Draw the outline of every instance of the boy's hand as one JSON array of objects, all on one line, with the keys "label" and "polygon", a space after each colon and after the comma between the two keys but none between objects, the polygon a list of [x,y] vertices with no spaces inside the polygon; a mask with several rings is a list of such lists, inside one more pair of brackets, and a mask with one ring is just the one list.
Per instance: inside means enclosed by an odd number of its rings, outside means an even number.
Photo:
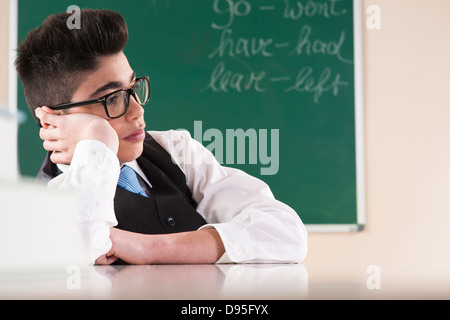
[{"label": "boy's hand", "polygon": [[95,263],[102,265],[110,264],[114,262],[119,258],[131,264],[147,264],[149,263],[148,259],[152,251],[146,251],[144,247],[144,242],[151,240],[147,235],[126,231],[112,227],[110,230],[110,238],[112,242],[112,247],[108,253],[99,257]]},{"label": "boy's hand", "polygon": [[44,141],[43,145],[46,151],[52,151],[51,159],[52,163],[70,164],[76,145],[83,140],[97,140],[106,144],[113,152],[117,154],[119,145],[118,135],[110,125],[107,120],[95,115],[84,113],[62,114],[58,111],[53,110],[47,107],[36,108],[36,116],[40,119],[42,127],[40,131],[40,138]]}]

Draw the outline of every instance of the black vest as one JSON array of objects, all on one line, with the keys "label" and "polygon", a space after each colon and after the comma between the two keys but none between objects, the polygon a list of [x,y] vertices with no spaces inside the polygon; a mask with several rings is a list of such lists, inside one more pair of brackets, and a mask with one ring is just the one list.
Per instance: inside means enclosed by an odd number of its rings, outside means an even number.
[{"label": "black vest", "polygon": [[[186,183],[185,175],[178,166],[172,161],[171,157],[154,139],[148,132],[144,141],[143,154],[136,160],[152,185],[149,198],[130,192],[117,186],[114,202],[115,213],[118,223],[117,228],[138,233],[151,234],[173,233],[196,230],[206,223],[203,218],[196,210],[196,204]],[[62,173],[50,159],[49,152],[37,176],[41,180],[49,180]]]}]

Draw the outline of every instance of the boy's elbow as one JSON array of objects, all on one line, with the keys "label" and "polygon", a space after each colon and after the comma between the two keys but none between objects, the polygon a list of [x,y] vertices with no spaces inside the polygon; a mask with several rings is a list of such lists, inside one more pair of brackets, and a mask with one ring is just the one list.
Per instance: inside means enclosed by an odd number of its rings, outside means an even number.
[{"label": "boy's elbow", "polygon": [[296,261],[300,263],[305,259],[308,251],[308,249],[306,241],[305,242],[299,243],[298,246]]},{"label": "boy's elbow", "polygon": [[299,221],[298,225],[296,229],[295,245],[297,249],[296,250],[296,259],[294,259],[298,262],[302,262],[306,257],[308,250],[308,233],[302,221]]}]

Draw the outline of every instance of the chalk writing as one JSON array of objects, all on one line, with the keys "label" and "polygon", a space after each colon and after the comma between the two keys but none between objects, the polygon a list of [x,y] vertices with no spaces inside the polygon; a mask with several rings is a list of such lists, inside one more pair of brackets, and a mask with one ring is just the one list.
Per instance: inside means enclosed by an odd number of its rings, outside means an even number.
[{"label": "chalk writing", "polygon": [[207,86],[200,90],[203,91],[210,89],[215,92],[227,92],[231,90],[238,92],[253,90],[257,92],[263,92],[266,90],[261,87],[260,83],[265,77],[267,72],[263,71],[256,73],[252,71],[249,73],[245,73],[233,72],[225,69],[225,62],[219,62],[211,74],[210,81]]},{"label": "chalk writing", "polygon": [[343,57],[341,51],[343,45],[345,41],[346,34],[344,30],[340,33],[340,37],[338,41],[327,41],[319,39],[311,40],[310,37],[312,29],[310,26],[306,25],[302,27],[295,49],[290,53],[293,54],[300,55],[304,53],[308,55],[314,54],[318,54],[336,56],[337,59],[342,62],[351,64],[352,61]]},{"label": "chalk writing", "polygon": [[234,39],[231,37],[232,33],[232,29],[226,29],[221,32],[220,42],[218,46],[207,58],[212,58],[216,56],[222,57],[226,55],[233,57],[237,55],[243,55],[247,57],[260,54],[264,56],[273,56],[273,52],[270,52],[270,47],[273,43],[273,39],[269,38],[257,38],[253,37],[249,39],[243,38]]},{"label": "chalk writing", "polygon": [[344,9],[339,9],[339,2],[343,0],[311,1],[313,0],[305,1],[301,1],[297,0],[295,1],[285,0],[285,7],[283,17],[286,19],[297,20],[301,18],[307,17],[322,16],[325,18],[329,18],[338,16],[346,14],[348,12]]},{"label": "chalk writing", "polygon": [[334,96],[337,96],[339,93],[340,86],[344,86],[348,85],[348,83],[341,81],[341,74],[337,73],[332,81],[332,72],[330,68],[325,68],[323,70],[318,78],[313,77],[313,68],[309,67],[302,67],[298,73],[295,83],[291,86],[284,90],[286,92],[294,91],[299,92],[308,92],[313,93],[313,98],[315,103],[317,103],[320,97],[326,92],[331,91]]},{"label": "chalk writing", "polygon": [[248,15],[251,11],[251,6],[249,2],[244,0],[240,0],[236,1],[232,0],[214,0],[213,4],[213,8],[214,12],[220,15],[227,15],[226,19],[228,19],[225,24],[221,25],[220,24],[212,23],[212,28],[217,29],[224,29],[229,27],[233,24],[235,16],[239,17],[243,17]]},{"label": "chalk writing", "polygon": [[[208,38],[213,44],[207,55],[207,59],[215,62],[208,78],[208,83],[201,88],[199,92],[209,91],[225,93],[237,93],[254,92],[262,94],[272,90],[279,90],[284,93],[310,95],[312,103],[317,104],[324,95],[338,96],[349,84],[348,76],[339,65],[353,65],[350,36],[345,28],[335,28],[340,24],[331,24],[330,32],[324,32],[322,24],[318,29],[316,19],[330,21],[351,13],[344,6],[345,0],[292,0],[259,2],[250,0],[212,0],[213,21],[211,24],[212,32]],[[281,25],[280,32],[273,32],[272,28],[250,28],[243,22],[256,16],[261,21],[270,21],[276,30]],[[331,65],[333,58],[338,64]]]}]

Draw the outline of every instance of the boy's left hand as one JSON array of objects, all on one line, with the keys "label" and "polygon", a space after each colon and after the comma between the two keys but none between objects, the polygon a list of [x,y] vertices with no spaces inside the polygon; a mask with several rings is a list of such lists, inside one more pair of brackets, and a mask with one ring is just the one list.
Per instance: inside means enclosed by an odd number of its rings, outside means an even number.
[{"label": "boy's left hand", "polygon": [[131,264],[148,264],[149,262],[147,259],[151,252],[144,249],[145,238],[149,236],[147,235],[121,230],[113,227],[110,230],[110,238],[112,242],[112,247],[108,253],[99,257],[95,263],[101,265],[107,265],[113,263],[119,258]]}]

